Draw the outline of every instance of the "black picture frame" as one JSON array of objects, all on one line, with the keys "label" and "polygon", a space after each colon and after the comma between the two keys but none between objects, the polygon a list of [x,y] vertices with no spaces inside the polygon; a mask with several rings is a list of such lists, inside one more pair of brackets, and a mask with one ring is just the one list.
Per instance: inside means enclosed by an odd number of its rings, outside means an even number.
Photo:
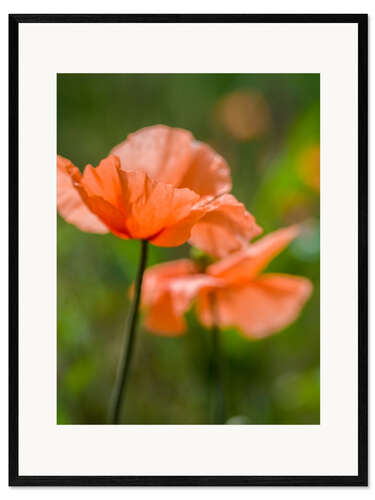
[{"label": "black picture frame", "polygon": [[[368,16],[364,14],[178,14],[133,14],[129,15],[101,14],[70,15],[66,14],[9,14],[9,21],[9,486],[16,486],[367,486],[368,482]],[[111,23],[121,23],[354,23],[358,25],[358,198],[358,364],[358,475],[354,476],[20,476],[19,467],[18,412],[19,408],[18,379],[18,235],[18,140],[18,90],[19,80],[18,41],[19,23]]]}]

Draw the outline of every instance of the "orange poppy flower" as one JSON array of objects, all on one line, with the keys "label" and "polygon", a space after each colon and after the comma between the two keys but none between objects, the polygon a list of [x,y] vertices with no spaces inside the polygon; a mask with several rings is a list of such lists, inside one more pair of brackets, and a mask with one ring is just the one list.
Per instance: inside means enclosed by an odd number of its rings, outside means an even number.
[{"label": "orange poppy flower", "polygon": [[229,193],[232,187],[230,171],[229,167],[225,160],[208,145],[195,140],[190,131],[159,125],[144,128],[128,136],[126,140],[114,148],[111,152],[120,158],[121,168],[127,171],[143,171],[155,181],[170,184],[176,188],[188,188],[198,195],[201,199],[196,207],[200,211],[201,215],[193,226],[189,242],[206,252],[217,257],[222,257],[229,253],[244,247],[254,237],[263,231],[256,225],[254,217],[246,211],[245,206]]},{"label": "orange poppy flower", "polygon": [[195,299],[196,311],[201,322],[208,327],[215,325],[222,327],[236,326],[249,338],[262,338],[283,329],[297,318],[303,306],[312,293],[312,284],[307,278],[282,274],[261,274],[264,268],[295,238],[299,231],[297,226],[291,226],[271,233],[246,248],[208,266],[203,274],[192,260],[181,260],[152,267],[145,273],[142,300],[146,313],[146,326],[150,331],[165,335],[178,335],[184,333],[186,328],[183,316]]},{"label": "orange poppy flower", "polygon": [[58,156],[57,161],[58,183],[57,204],[60,215],[83,231],[98,233],[110,232],[122,238],[145,239],[158,246],[178,246],[191,237],[191,242],[216,255],[221,255],[245,245],[250,239],[261,231],[243,205],[227,192],[231,187],[229,168],[225,161],[208,146],[195,141],[189,132],[160,125],[143,129],[131,135],[95,168],[88,164],[82,174],[69,160]]}]

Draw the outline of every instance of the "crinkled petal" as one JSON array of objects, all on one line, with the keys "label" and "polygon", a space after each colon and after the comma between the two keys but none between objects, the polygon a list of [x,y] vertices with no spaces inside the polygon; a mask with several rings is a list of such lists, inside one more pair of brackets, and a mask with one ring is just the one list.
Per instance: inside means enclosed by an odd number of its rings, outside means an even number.
[{"label": "crinkled petal", "polygon": [[203,206],[199,201],[195,206],[193,206],[189,214],[182,219],[178,220],[173,224],[167,227],[154,237],[150,239],[150,242],[157,246],[165,247],[176,246],[183,244],[190,238],[192,228],[203,216],[207,212],[207,207]]},{"label": "crinkled petal", "polygon": [[112,233],[121,238],[126,239],[130,239],[131,237],[128,232],[124,215],[122,212],[102,198],[95,196],[89,197],[83,188],[77,187],[90,210],[96,214],[106,225]]},{"label": "crinkled petal", "polygon": [[194,142],[192,145],[192,158],[186,173],[178,187],[187,187],[202,196],[208,196],[206,195],[217,196],[229,192],[232,187],[230,169],[226,161],[208,145],[200,142]]},{"label": "crinkled petal", "polygon": [[275,257],[299,234],[299,228],[296,224],[273,232],[250,245],[245,249],[228,256],[220,261],[213,264],[207,268],[207,273],[224,279],[230,283],[245,283],[257,276],[269,263]]},{"label": "crinkled petal", "polygon": [[97,167],[87,165],[80,180],[80,184],[85,190],[89,197],[96,197],[102,199],[120,211],[124,210],[122,187],[119,175],[120,165],[119,159],[113,155],[109,155],[107,158],[103,159]]},{"label": "crinkled petal", "polygon": [[208,203],[206,213],[192,228],[191,235],[189,242],[210,255],[221,258],[246,246],[252,238],[258,235],[262,232],[261,228],[256,224],[255,219],[246,209],[244,205],[237,200],[234,196],[227,194],[218,197]]},{"label": "crinkled petal", "polygon": [[154,180],[172,185],[178,187],[191,161],[192,153],[191,145],[194,140],[190,132],[182,129],[168,127],[163,125],[157,125],[144,128],[128,136],[126,140],[114,148],[111,152],[120,158],[121,164],[121,169],[129,171],[142,171],[146,173]]},{"label": "crinkled petal", "polygon": [[[147,239],[157,245],[157,236],[167,229],[174,226],[183,220],[189,217],[194,206],[199,199],[198,195],[192,191],[187,189],[178,189],[169,184],[166,184],[152,180],[142,171],[130,172],[120,170],[119,174],[121,181],[127,230],[132,238],[141,239]],[[170,238],[169,246],[176,246],[186,241],[189,235],[184,239],[178,238]]]},{"label": "crinkled petal", "polygon": [[74,186],[79,193],[86,206],[108,227],[111,232],[120,237],[126,239],[130,237],[126,225],[125,213],[121,181],[119,176],[120,166],[119,161],[116,157],[112,155],[100,162],[99,166],[95,168],[90,165],[86,166],[83,174],[81,176],[78,171],[71,174]]},{"label": "crinkled petal", "polygon": [[73,224],[82,231],[101,234],[107,233],[109,229],[87,206],[84,202],[81,196],[73,184],[72,175],[79,179],[81,175],[78,169],[67,159],[57,155],[57,206],[59,214],[69,223]]},{"label": "crinkled petal", "polygon": [[211,326],[214,320],[222,327],[237,327],[249,338],[261,338],[280,331],[296,320],[300,313],[302,308],[312,293],[312,283],[307,279],[301,277],[277,274],[266,274],[246,285],[234,285],[215,291],[214,311],[208,292],[204,291],[199,294],[197,309],[201,322],[207,326]]}]

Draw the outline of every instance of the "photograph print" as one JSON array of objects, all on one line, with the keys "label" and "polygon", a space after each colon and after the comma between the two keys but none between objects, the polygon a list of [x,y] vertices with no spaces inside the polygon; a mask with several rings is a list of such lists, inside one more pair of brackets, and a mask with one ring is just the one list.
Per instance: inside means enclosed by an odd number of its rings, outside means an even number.
[{"label": "photograph print", "polygon": [[57,261],[58,273],[57,318],[57,425],[105,424],[319,425],[320,421],[320,74],[57,74]]}]

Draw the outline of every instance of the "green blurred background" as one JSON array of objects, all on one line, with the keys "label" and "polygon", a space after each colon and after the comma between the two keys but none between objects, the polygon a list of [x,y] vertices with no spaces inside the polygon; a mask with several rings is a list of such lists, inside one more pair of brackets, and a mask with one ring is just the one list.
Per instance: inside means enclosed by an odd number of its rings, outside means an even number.
[{"label": "green blurred background", "polygon": [[[295,222],[303,223],[303,234],[269,266],[272,270],[309,277],[314,284],[314,293],[297,321],[282,332],[264,340],[255,341],[245,340],[235,329],[222,332],[223,370],[228,423],[259,424],[320,424],[319,360],[320,356],[319,256],[319,172],[320,80],[317,74],[176,74],[129,75],[59,74],[57,78],[57,153],[65,156],[82,169],[88,163],[95,165],[108,154],[111,148],[137,129],[158,123],[189,129],[196,138],[213,146],[230,163],[233,180],[233,193],[255,216],[265,233]],[[122,240],[110,235],[95,235],[81,232],[58,217],[57,243],[58,259],[58,383],[57,420],[59,424],[105,424],[114,382],[129,304],[128,289],[135,276],[140,242]],[[136,424],[209,424],[208,391],[210,334],[196,322],[192,311],[187,316],[191,331],[182,337],[166,338],[155,336],[140,328],[137,336],[123,423]],[[190,255],[186,244],[177,248],[167,249],[150,246],[149,265]]]}]

